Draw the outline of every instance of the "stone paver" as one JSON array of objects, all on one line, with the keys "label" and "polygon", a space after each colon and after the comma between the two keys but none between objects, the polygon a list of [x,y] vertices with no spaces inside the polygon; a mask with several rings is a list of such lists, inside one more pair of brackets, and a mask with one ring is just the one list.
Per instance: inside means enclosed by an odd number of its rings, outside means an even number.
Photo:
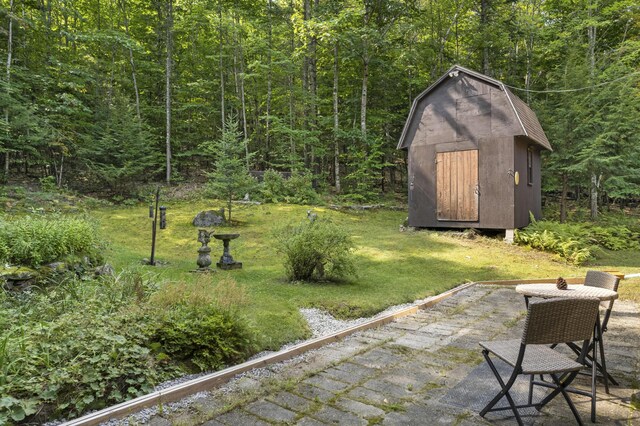
[{"label": "stone paver", "polygon": [[265,426],[270,424],[265,422],[254,416],[244,412],[240,410],[235,410],[218,416],[215,420],[225,425],[231,426],[240,425],[244,425]]},{"label": "stone paver", "polygon": [[317,412],[313,414],[315,418],[327,424],[331,424],[350,425],[356,426],[367,425],[368,421],[349,412],[341,411],[330,406],[324,406]]},{"label": "stone paver", "polygon": [[[214,391],[190,409],[153,418],[151,424],[164,425],[174,420],[183,425],[270,425],[291,424],[313,426],[330,424],[351,425],[381,424],[385,425],[454,424],[462,426],[491,424],[514,425],[514,418],[509,411],[490,413],[483,420],[477,412],[500,388],[481,357],[478,341],[520,337],[526,312],[522,298],[510,287],[474,286],[432,307],[373,330],[368,330],[285,363],[268,367],[270,377],[249,374],[221,391]],[[640,424],[640,411],[631,409],[630,400],[640,398],[637,383],[640,374],[640,305],[619,299],[615,304],[608,331],[604,334],[608,369],[621,385],[612,387],[607,396],[601,383],[598,387],[598,424]],[[548,426],[574,423],[573,417],[564,400],[559,396],[540,412],[523,413],[523,423]],[[571,395],[585,423],[589,421],[590,399],[577,395]],[[576,378],[575,387],[588,390],[590,377]]]},{"label": "stone paver", "polygon": [[315,401],[326,403],[332,399],[337,395],[325,389],[320,388],[307,383],[303,382],[296,387],[294,391],[299,395],[305,398]]},{"label": "stone paver", "polygon": [[343,391],[351,385],[343,381],[335,380],[331,378],[325,374],[319,374],[321,375],[314,376],[308,379],[304,380],[304,382],[323,389],[333,392],[339,392]]},{"label": "stone paver", "polygon": [[377,407],[346,398],[342,398],[336,401],[336,406],[342,410],[350,412],[359,416],[366,419],[385,416],[385,411]]},{"label": "stone paver", "polygon": [[306,412],[310,410],[314,403],[308,399],[298,396],[288,392],[283,391],[276,394],[272,396],[267,397],[267,399],[281,406],[297,412]]},{"label": "stone paver", "polygon": [[373,376],[376,370],[365,366],[354,364],[350,362],[345,362],[337,366],[325,370],[325,374],[328,376],[341,381],[352,384],[358,383],[369,377]]},{"label": "stone paver", "polygon": [[288,410],[268,401],[260,400],[250,404],[245,408],[248,412],[269,422],[291,422],[298,416],[295,412]]}]

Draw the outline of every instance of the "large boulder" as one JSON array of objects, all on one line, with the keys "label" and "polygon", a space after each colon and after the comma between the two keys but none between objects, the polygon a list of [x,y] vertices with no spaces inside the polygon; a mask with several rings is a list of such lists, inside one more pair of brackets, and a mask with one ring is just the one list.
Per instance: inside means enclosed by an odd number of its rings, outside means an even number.
[{"label": "large boulder", "polygon": [[221,208],[220,210],[210,210],[202,211],[197,214],[192,222],[194,226],[202,228],[224,225],[226,223],[225,214],[225,209]]}]

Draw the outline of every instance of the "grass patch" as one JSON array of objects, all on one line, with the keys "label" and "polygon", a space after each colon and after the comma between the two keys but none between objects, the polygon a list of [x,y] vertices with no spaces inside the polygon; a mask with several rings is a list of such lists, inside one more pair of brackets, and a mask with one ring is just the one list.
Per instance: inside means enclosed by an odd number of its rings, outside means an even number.
[{"label": "grass patch", "polygon": [[461,413],[457,416],[456,417],[455,421],[452,426],[456,426],[463,423],[466,420],[471,418],[472,416],[472,414],[466,411],[462,413]]},{"label": "grass patch", "polygon": [[392,412],[402,412],[406,411],[406,407],[401,403],[385,403],[378,406],[382,409],[387,413]]},{"label": "grass patch", "polygon": [[[267,205],[237,207],[234,214],[240,225],[232,229],[242,235],[230,244],[233,257],[244,264],[243,270],[215,273],[214,281],[230,274],[245,288],[249,302],[243,312],[257,328],[260,336],[259,349],[277,349],[284,343],[307,337],[309,332],[297,309],[301,307],[319,307],[342,319],[373,315],[391,305],[409,302],[437,294],[468,281],[526,278],[583,276],[589,267],[579,267],[556,261],[550,255],[522,247],[508,245],[498,239],[480,237],[470,240],[457,238],[453,233],[429,231],[399,232],[398,228],[406,216],[405,212],[379,210],[375,211],[339,211],[318,207],[313,208],[320,218],[326,218],[346,229],[355,244],[354,262],[358,277],[335,283],[288,283],[282,259],[273,248],[272,229],[278,225],[305,222],[309,206],[271,204]],[[156,258],[169,264],[155,269],[162,279],[183,282],[196,280],[188,271],[196,267],[197,249],[197,229],[190,224],[197,211],[220,207],[221,203],[200,201],[168,201],[168,228],[158,232]],[[139,262],[150,253],[150,222],[146,206],[94,209],[94,215],[100,220],[102,233],[110,239],[110,248],[106,255],[118,270]],[[640,267],[640,254],[635,254],[632,259],[625,259],[624,252],[609,252],[609,257],[601,257],[594,266],[606,264],[606,269],[627,269]],[[222,254],[221,244],[216,240],[211,241],[213,261]],[[216,232],[225,232],[230,229],[218,228]]]},{"label": "grass patch", "polygon": [[[6,376],[29,378],[24,369],[34,366],[35,376],[57,381],[63,385],[48,390],[41,398],[60,397],[59,412],[81,412],[146,392],[144,387],[177,375],[176,366],[165,364],[168,357],[182,360],[185,370],[196,364],[218,365],[228,360],[195,359],[188,351],[197,342],[206,351],[217,329],[224,328],[240,339],[238,347],[231,338],[224,348],[230,361],[243,359],[251,352],[280,348],[282,344],[308,337],[310,333],[299,311],[299,307],[320,307],[342,319],[373,315],[391,305],[409,302],[443,292],[464,282],[521,278],[542,278],[584,276],[586,269],[617,270],[627,273],[638,272],[640,253],[636,250],[602,250],[602,255],[584,268],[557,261],[550,255],[480,235],[472,239],[460,237],[461,232],[398,231],[407,213],[394,211],[336,211],[320,207],[312,207],[319,220],[328,220],[345,230],[355,247],[353,256],[356,275],[334,282],[288,282],[283,259],[274,248],[273,229],[289,224],[307,223],[307,206],[281,205],[239,206],[234,209],[236,227],[215,229],[217,233],[233,232],[242,235],[231,243],[232,256],[244,264],[244,269],[207,275],[193,274],[198,254],[197,229],[190,224],[197,211],[221,207],[220,203],[198,199],[166,201],[168,228],[157,233],[156,258],[163,266],[155,268],[140,265],[141,260],[150,255],[151,225],[146,205],[115,206],[93,203],[87,204],[65,196],[68,209],[85,215],[89,206],[99,228],[98,234],[106,236],[108,243],[102,254],[115,268],[120,277],[130,272],[139,278],[116,280],[111,287],[96,281],[71,280],[35,293],[29,303],[13,303],[9,293],[0,293],[0,301],[10,309],[0,312],[0,325],[6,325],[10,333],[0,340],[0,356],[7,355],[15,362],[4,364]],[[39,352],[62,357],[73,350],[58,350],[66,344],[79,353],[88,347],[96,353],[109,352],[100,347],[104,342],[134,351],[126,354],[134,364],[146,359],[148,363],[126,365],[121,362],[118,366],[126,373],[121,380],[86,374],[68,387],[66,381],[36,364]],[[70,338],[23,340],[33,321],[61,322]],[[31,401],[25,392],[17,402],[11,400],[10,417],[17,418],[31,414],[42,401]],[[481,362],[479,353],[445,347],[439,352],[459,363],[468,364]],[[77,384],[83,381],[89,385],[100,380],[118,384],[107,397],[84,392]],[[621,298],[639,301],[640,279],[623,281],[620,287]],[[34,212],[6,192],[10,200],[5,211],[18,218]],[[226,315],[234,318],[234,324],[246,325],[252,336],[234,332],[227,324]],[[210,244],[214,263],[222,253],[222,243],[214,239]],[[197,322],[199,330],[183,342],[183,329],[192,331]],[[70,334],[70,330],[88,335],[87,344]],[[460,312],[470,307],[465,304],[449,308],[449,314]],[[43,193],[36,198],[58,205],[55,198]],[[87,331],[88,313],[93,313],[94,325]],[[221,315],[201,315],[201,311],[211,309]],[[42,417],[56,417],[56,412],[41,412]],[[519,318],[505,322],[507,328],[516,324]],[[62,208],[50,210],[63,217]],[[213,348],[210,356],[224,352]],[[152,364],[158,368],[153,373],[148,366]],[[385,409],[395,410],[395,403]],[[100,334],[96,339],[89,332]],[[25,318],[16,322],[17,315]]]},{"label": "grass patch", "polygon": [[470,350],[459,348],[452,346],[446,346],[441,349],[437,352],[442,356],[443,359],[451,360],[453,364],[457,364],[476,365],[482,362],[482,357],[479,352],[475,350]]},{"label": "grass patch", "polygon": [[522,311],[515,317],[503,322],[503,324],[506,328],[510,328],[514,327],[525,317],[527,313],[526,311]]}]

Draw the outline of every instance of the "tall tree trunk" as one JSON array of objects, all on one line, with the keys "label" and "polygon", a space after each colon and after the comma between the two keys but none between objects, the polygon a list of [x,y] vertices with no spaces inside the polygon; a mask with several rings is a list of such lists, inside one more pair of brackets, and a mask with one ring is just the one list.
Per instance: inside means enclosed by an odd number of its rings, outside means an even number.
[{"label": "tall tree trunk", "polygon": [[[587,27],[588,39],[588,50],[589,60],[590,80],[591,85],[595,83],[596,49],[596,27],[592,25]],[[597,175],[595,169],[591,175],[591,189],[590,212],[590,216],[593,221],[598,217],[598,190],[600,179]],[[588,16],[591,21],[593,18],[593,9],[589,6]]]},{"label": "tall tree trunk", "polygon": [[339,137],[338,135],[339,131],[339,100],[338,95],[339,73],[339,60],[338,62],[339,44],[337,39],[334,44],[334,53],[333,76],[333,104],[334,126],[334,173],[335,189],[337,193],[341,193],[340,166],[340,160]]},{"label": "tall tree trunk", "polygon": [[[136,103],[136,113],[138,121],[141,122],[140,101],[140,97],[139,90],[137,82],[136,70],[132,48],[129,46],[128,50],[132,76],[132,81],[134,86],[134,90]],[[126,0],[120,0],[120,4],[123,15],[123,19],[125,28],[125,33],[129,39],[130,38],[129,23],[127,14],[126,9]]]},{"label": "tall tree trunk", "polygon": [[[306,46],[306,50],[303,61],[303,71],[302,75],[303,93],[304,95],[303,102],[305,118],[303,122],[308,128],[310,112],[309,113],[310,81],[310,77],[309,73],[311,60],[310,55],[310,49],[308,44],[307,46],[307,40],[303,40]],[[311,19],[311,7],[310,0],[304,0],[303,7],[303,16],[305,27]],[[311,165],[311,161],[308,154],[307,144],[306,139],[303,143],[303,150],[304,164],[308,169]]]},{"label": "tall tree trunk", "polygon": [[[531,102],[531,92],[530,92],[532,76],[532,63],[534,52],[534,47],[535,35],[534,30],[535,28],[533,24],[528,29],[529,33],[527,37],[525,42],[526,52],[526,69],[525,78],[526,98],[526,102],[530,104]],[[531,12],[528,18],[533,23],[536,17],[537,13],[537,4],[534,0],[531,5]],[[517,56],[513,62],[517,62]],[[516,50],[516,56],[517,54],[517,49]]]},{"label": "tall tree trunk", "polygon": [[590,217],[592,220],[596,220],[598,216],[598,196],[599,188],[602,175],[598,176],[594,173],[592,173],[591,178],[590,204]]},{"label": "tall tree trunk", "polygon": [[225,84],[223,66],[223,41],[224,37],[223,36],[222,7],[221,0],[219,0],[218,3],[219,30],[219,69],[220,79],[221,101],[221,129],[224,125],[225,121]]},{"label": "tall tree trunk", "polygon": [[[317,126],[317,53],[318,38],[314,33],[311,37],[309,44],[309,86],[311,98],[311,106],[310,110],[311,114],[311,123],[314,130]],[[314,5],[309,19],[312,19],[315,11],[316,11],[319,5],[319,0],[314,0]]]},{"label": "tall tree trunk", "polygon": [[243,63],[244,61],[240,37],[238,33],[238,28],[240,24],[239,18],[236,16],[236,23],[234,33],[234,77],[236,88],[236,92],[241,101],[241,109],[240,113],[242,121],[243,131],[243,140],[245,151],[246,166],[249,167],[249,161],[248,138],[247,128],[246,107],[244,85],[244,67]]},{"label": "tall tree trunk", "polygon": [[168,186],[171,182],[171,84],[172,62],[173,39],[172,35],[173,27],[173,0],[168,0],[167,6],[166,29],[166,94],[165,92],[166,100],[166,182]]},{"label": "tall tree trunk", "polygon": [[[310,130],[316,131],[318,127],[318,123],[317,82],[317,37],[314,33],[311,37],[309,45],[309,76],[310,112]],[[319,163],[316,157],[316,150],[314,146],[311,146],[311,161],[313,177],[312,184],[314,188],[317,186],[317,176],[320,174]],[[313,18],[313,14],[317,9],[319,4],[319,0],[314,0],[314,3],[310,18]]]},{"label": "tall tree trunk", "polygon": [[63,151],[60,155],[60,166],[58,171],[56,174],[56,183],[58,188],[62,188],[63,177],[64,157],[64,153]]},{"label": "tall tree trunk", "polygon": [[567,206],[568,184],[568,175],[566,171],[562,173],[562,186],[560,202],[560,223],[565,223],[567,218]]},{"label": "tall tree trunk", "polygon": [[368,86],[369,70],[369,66],[370,58],[368,54],[368,47],[365,43],[365,51],[363,57],[363,72],[361,94],[360,126],[362,135],[364,137],[366,137],[367,129],[366,120],[367,116]]},{"label": "tall tree trunk", "polygon": [[[294,85],[292,73],[288,73],[287,80],[289,95],[289,129],[290,155],[290,163],[291,171],[293,172],[297,166],[296,157],[296,150],[295,141],[293,137],[294,119],[294,107],[295,109],[294,100]],[[292,28],[290,40],[290,54],[293,55],[295,51],[295,30]],[[294,12],[294,1],[290,0],[290,9]]]},{"label": "tall tree trunk", "polygon": [[271,15],[272,7],[272,0],[268,0],[267,8],[268,7],[267,13],[268,17],[268,35],[267,58],[267,89],[266,110],[265,133],[265,155],[264,160],[267,166],[270,166],[270,118],[271,108],[272,86],[272,46],[273,42],[272,37],[272,19]]},{"label": "tall tree trunk", "polygon": [[[14,0],[10,0],[8,31],[7,52],[6,72],[7,96],[10,96],[11,71],[13,44],[13,24]],[[10,155],[8,147],[5,146],[4,178],[8,179],[9,175]],[[4,114],[6,130],[6,141],[8,142],[10,138],[9,121],[9,109],[7,105],[4,110]]]}]

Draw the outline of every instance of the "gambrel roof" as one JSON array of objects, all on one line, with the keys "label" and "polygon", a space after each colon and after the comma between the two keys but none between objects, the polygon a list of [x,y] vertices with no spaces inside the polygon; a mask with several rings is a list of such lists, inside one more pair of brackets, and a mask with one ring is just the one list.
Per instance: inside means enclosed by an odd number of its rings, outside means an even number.
[{"label": "gambrel roof", "polygon": [[417,96],[414,100],[397,147],[399,149],[404,149],[408,148],[406,137],[420,101],[440,86],[443,82],[459,73],[463,73],[478,79],[501,90],[505,95],[522,130],[522,135],[526,136],[545,149],[552,151],[551,146],[538,120],[536,115],[527,104],[510,91],[501,81],[494,79],[482,74],[465,68],[458,65],[455,65],[441,77],[424,91]]}]

